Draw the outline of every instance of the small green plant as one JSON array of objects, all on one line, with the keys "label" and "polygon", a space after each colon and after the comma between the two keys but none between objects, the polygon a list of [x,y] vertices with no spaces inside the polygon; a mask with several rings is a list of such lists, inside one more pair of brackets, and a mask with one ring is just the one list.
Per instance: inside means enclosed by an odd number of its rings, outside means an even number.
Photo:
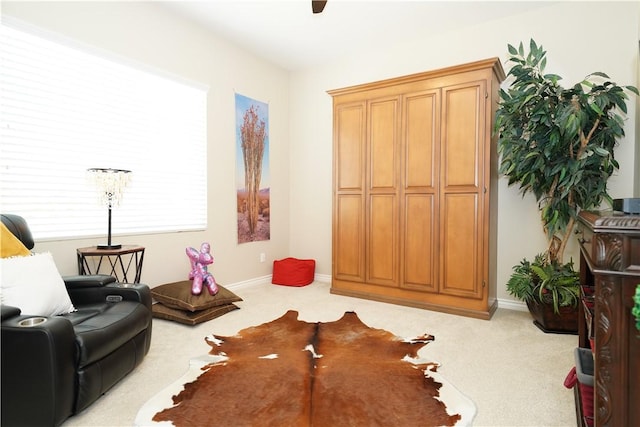
[{"label": "small green plant", "polygon": [[632,314],[635,316],[636,320],[636,327],[640,332],[640,283],[636,288],[636,290],[634,298],[634,305],[632,309]]},{"label": "small green plant", "polygon": [[570,306],[575,307],[579,301],[580,293],[579,276],[574,270],[572,261],[563,265],[556,260],[550,260],[546,254],[537,254],[533,262],[523,259],[520,264],[513,267],[514,272],[507,283],[507,290],[515,297],[526,302],[534,302],[551,303],[555,313],[559,313],[559,307]]}]

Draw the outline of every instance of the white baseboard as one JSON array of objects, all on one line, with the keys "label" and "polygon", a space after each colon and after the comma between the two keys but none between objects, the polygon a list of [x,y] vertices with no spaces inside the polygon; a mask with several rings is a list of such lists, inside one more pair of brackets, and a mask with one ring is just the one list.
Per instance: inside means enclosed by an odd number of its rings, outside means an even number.
[{"label": "white baseboard", "polygon": [[[507,299],[498,299],[498,307],[509,310],[529,312],[528,308],[524,302]],[[330,274],[315,274],[315,281],[326,283],[331,283],[332,277]]]},{"label": "white baseboard", "polygon": [[[223,285],[230,290],[246,288],[259,285],[270,284],[272,280],[272,275],[266,275],[264,276],[248,280],[227,285]],[[498,299],[498,307],[503,309],[528,312],[528,308],[524,302],[507,299]],[[327,274],[315,274],[314,279],[315,281],[325,283],[331,283],[331,275]]]},{"label": "white baseboard", "polygon": [[[258,285],[268,284],[272,284],[272,275],[268,275],[260,277],[230,284],[223,285],[228,289],[239,289],[246,288]],[[331,275],[321,274],[315,274],[314,281],[325,283],[331,283]]]},{"label": "white baseboard", "polygon": [[235,289],[239,289],[246,288],[258,285],[269,284],[271,283],[272,275],[268,275],[260,277],[230,284],[223,286],[231,290]]},{"label": "white baseboard", "polygon": [[529,311],[527,306],[524,302],[511,300],[507,299],[498,299],[498,307],[501,308],[509,310],[519,311],[523,311],[527,312]]},{"label": "white baseboard", "polygon": [[324,283],[331,283],[332,277],[331,275],[327,274],[315,274],[314,279],[316,281]]}]

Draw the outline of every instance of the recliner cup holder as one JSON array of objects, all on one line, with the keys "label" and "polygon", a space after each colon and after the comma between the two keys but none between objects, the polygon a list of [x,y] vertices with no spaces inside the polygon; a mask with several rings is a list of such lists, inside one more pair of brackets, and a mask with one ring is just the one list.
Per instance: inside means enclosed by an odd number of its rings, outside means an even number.
[{"label": "recliner cup holder", "polygon": [[39,325],[45,323],[48,319],[44,317],[32,317],[30,318],[24,319],[17,323],[21,327],[31,327]]}]

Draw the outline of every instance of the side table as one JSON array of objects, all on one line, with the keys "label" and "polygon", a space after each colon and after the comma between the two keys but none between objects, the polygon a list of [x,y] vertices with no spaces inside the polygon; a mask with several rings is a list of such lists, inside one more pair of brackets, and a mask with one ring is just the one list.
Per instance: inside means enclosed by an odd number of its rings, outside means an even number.
[{"label": "side table", "polygon": [[[108,274],[115,277],[119,283],[140,283],[145,247],[134,245],[124,245],[118,249],[98,249],[94,246],[77,249],[78,271],[80,275],[103,274]],[[132,282],[129,281],[129,271],[133,264],[135,271],[135,276]]]}]

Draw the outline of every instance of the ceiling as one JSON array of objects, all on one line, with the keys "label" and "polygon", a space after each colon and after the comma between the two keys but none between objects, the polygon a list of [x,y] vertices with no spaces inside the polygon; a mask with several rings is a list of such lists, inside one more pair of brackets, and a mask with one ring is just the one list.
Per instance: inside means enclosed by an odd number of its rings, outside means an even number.
[{"label": "ceiling", "polygon": [[173,11],[205,25],[218,35],[259,56],[290,70],[299,70],[347,57],[352,53],[385,45],[392,45],[411,38],[427,38],[432,35],[454,30],[458,27],[478,24],[551,4],[543,1],[454,1],[416,0],[412,1],[392,0],[329,0],[322,14],[312,14],[311,0],[240,0],[176,1],[168,0],[161,3]]}]

